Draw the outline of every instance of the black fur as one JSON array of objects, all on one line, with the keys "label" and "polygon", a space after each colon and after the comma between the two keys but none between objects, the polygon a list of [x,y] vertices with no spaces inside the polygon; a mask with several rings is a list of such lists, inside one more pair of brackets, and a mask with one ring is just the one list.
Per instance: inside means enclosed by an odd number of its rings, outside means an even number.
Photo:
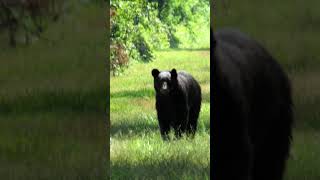
[{"label": "black fur", "polygon": [[168,134],[171,128],[173,128],[177,138],[181,137],[182,132],[188,135],[194,136],[197,128],[197,123],[201,105],[201,89],[199,85],[195,79],[189,74],[185,72],[177,72],[174,68],[170,71],[160,71],[156,69],[152,69],[152,74],[154,78],[154,86],[156,93],[156,107],[160,130],[161,135],[164,140],[168,139]]},{"label": "black fur", "polygon": [[292,130],[293,115],[292,114],[292,100],[290,83],[286,75],[280,66],[268,52],[258,43],[242,33],[235,30],[225,29],[211,34],[211,39],[213,50],[213,82],[212,86],[213,96],[213,129],[212,133],[213,145],[213,178],[217,180],[225,180],[229,179],[238,180],[282,180],[289,152]]}]

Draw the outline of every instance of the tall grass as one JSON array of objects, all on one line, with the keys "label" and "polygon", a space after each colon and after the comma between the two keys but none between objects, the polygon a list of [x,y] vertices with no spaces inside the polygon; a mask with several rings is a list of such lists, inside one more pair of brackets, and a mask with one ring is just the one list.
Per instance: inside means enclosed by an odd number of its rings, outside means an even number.
[{"label": "tall grass", "polygon": [[107,167],[108,153],[106,123],[106,96],[108,74],[105,68],[105,46],[105,9],[96,5],[89,5],[83,6],[75,6],[61,21],[49,25],[49,29],[43,34],[44,39],[40,39],[28,47],[20,46],[16,49],[7,48],[7,41],[2,41],[5,36],[0,36],[1,40],[0,45],[0,58],[1,62],[0,71],[0,173],[1,179],[99,179],[108,177]]}]

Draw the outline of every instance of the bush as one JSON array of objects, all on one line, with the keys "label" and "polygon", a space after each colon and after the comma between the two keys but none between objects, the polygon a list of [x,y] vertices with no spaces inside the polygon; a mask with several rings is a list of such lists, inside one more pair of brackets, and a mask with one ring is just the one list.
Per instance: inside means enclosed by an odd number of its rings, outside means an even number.
[{"label": "bush", "polygon": [[[146,1],[125,1],[115,0],[117,1],[111,1],[112,10],[111,8],[111,47],[113,48],[117,47],[116,44],[121,44],[124,50],[124,54],[128,54],[127,55],[129,59],[140,60],[146,62],[152,60],[153,56],[153,50],[156,48],[164,48],[168,47],[168,42],[167,37],[166,28],[157,17],[157,3],[150,3]],[[116,56],[116,52],[111,48],[111,64],[115,63],[120,59]],[[121,68],[122,64],[118,67]]]}]

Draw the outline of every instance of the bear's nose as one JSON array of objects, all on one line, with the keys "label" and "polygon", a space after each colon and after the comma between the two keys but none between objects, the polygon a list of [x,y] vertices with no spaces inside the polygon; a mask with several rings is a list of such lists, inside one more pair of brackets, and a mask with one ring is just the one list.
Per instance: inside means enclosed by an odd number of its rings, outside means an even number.
[{"label": "bear's nose", "polygon": [[160,92],[163,94],[167,94],[169,91],[167,82],[163,82],[162,86],[161,84]]},{"label": "bear's nose", "polygon": [[167,90],[167,82],[163,82],[162,87],[163,90]]}]

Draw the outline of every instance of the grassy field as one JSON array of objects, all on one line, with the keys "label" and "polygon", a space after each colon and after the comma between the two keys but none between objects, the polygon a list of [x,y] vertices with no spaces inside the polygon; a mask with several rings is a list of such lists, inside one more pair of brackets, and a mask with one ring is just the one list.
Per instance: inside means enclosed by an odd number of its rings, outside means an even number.
[{"label": "grassy field", "polygon": [[249,34],[256,39],[263,43],[283,66],[288,73],[292,82],[295,110],[295,122],[294,137],[291,156],[288,163],[286,178],[288,180],[316,180],[320,179],[320,82],[320,73],[319,44],[320,38],[319,34],[320,30],[320,15],[318,8],[320,5],[320,1],[315,0],[311,0],[307,2],[286,0],[280,1],[275,0],[267,1],[243,0],[245,1],[225,1],[227,5],[223,7],[221,3],[217,2],[216,15],[214,20],[217,29],[223,27],[235,27]]},{"label": "grassy field", "polygon": [[[110,105],[111,131],[111,179],[175,179],[179,178],[190,179],[209,179],[210,169],[210,50],[204,50],[186,51],[184,50],[169,50],[156,53],[157,57],[155,61],[147,64],[139,63],[134,63],[121,77],[112,77],[110,81],[111,95]],[[199,121],[199,128],[196,137],[192,139],[185,138],[181,140],[167,142],[163,142],[161,138],[156,116],[155,103],[155,97],[151,72],[152,68],[157,68],[161,70],[170,70],[174,67],[178,70],[185,70],[191,73],[200,83],[202,90],[203,101]]]},{"label": "grassy field", "polygon": [[103,6],[91,5],[76,6],[62,19],[58,22],[50,25],[48,30],[42,35],[51,41],[40,39],[28,47],[19,45],[17,49],[8,48],[6,36],[0,33],[0,82],[1,86],[0,91],[0,175],[1,179],[33,179],[101,179],[107,176],[108,147],[107,143],[109,138],[106,129],[106,100],[108,75],[105,68],[105,32],[105,16]]}]

